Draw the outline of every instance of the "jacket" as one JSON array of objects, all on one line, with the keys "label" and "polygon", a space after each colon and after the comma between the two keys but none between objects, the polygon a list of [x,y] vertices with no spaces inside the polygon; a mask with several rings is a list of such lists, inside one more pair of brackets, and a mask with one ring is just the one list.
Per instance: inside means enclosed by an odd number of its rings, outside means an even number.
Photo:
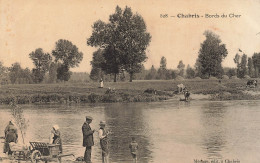
[{"label": "jacket", "polygon": [[91,129],[90,125],[86,122],[85,121],[82,127],[83,139],[83,146],[85,147],[89,147],[94,145],[93,135],[93,131]]}]

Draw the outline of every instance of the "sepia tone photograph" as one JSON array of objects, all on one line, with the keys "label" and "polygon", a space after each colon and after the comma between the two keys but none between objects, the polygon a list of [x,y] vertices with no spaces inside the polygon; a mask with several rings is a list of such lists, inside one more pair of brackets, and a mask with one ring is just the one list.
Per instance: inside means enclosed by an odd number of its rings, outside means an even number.
[{"label": "sepia tone photograph", "polygon": [[160,0],[10,0],[0,0],[0,162],[7,163],[145,163],[260,163],[260,87],[258,83],[260,76],[260,0]]}]

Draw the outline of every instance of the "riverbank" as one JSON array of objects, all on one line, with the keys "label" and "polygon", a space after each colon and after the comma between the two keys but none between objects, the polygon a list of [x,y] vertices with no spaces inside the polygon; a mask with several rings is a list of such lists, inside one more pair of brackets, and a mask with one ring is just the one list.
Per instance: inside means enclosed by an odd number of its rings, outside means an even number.
[{"label": "riverbank", "polygon": [[259,100],[260,98],[259,88],[246,88],[246,84],[247,80],[243,79],[229,79],[227,80],[221,80],[221,84],[218,80],[189,80],[177,81],[169,80],[163,81],[159,80],[149,81],[119,82],[115,83],[112,82],[104,83],[104,88],[99,88],[99,83],[83,83],[69,84],[65,83],[51,84],[39,84],[17,85],[2,85],[0,91],[0,104],[8,104],[13,101],[19,104],[40,103],[101,103],[124,102],[146,102],[166,100],[172,98],[178,98],[184,96],[177,93],[177,84],[183,83],[191,93],[191,98],[197,100],[201,99],[205,100]]}]

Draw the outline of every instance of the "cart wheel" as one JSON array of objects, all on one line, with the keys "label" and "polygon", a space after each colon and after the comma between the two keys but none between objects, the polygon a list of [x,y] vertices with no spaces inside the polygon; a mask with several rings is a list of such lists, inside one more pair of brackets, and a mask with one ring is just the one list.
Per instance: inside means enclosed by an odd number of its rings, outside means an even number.
[{"label": "cart wheel", "polygon": [[31,155],[31,162],[33,163],[37,163],[39,159],[41,156],[41,155],[40,151],[36,150],[34,150]]}]

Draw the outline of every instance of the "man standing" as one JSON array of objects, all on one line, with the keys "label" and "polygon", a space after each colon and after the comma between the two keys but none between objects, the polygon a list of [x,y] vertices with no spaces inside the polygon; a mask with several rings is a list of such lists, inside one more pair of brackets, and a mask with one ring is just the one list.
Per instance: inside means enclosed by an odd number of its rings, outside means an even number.
[{"label": "man standing", "polygon": [[93,135],[93,134],[95,131],[96,130],[92,130],[89,124],[92,122],[93,118],[89,116],[86,116],[86,120],[83,125],[82,127],[83,139],[83,146],[86,147],[85,153],[84,156],[84,161],[87,163],[91,163],[91,149],[94,144]]}]

